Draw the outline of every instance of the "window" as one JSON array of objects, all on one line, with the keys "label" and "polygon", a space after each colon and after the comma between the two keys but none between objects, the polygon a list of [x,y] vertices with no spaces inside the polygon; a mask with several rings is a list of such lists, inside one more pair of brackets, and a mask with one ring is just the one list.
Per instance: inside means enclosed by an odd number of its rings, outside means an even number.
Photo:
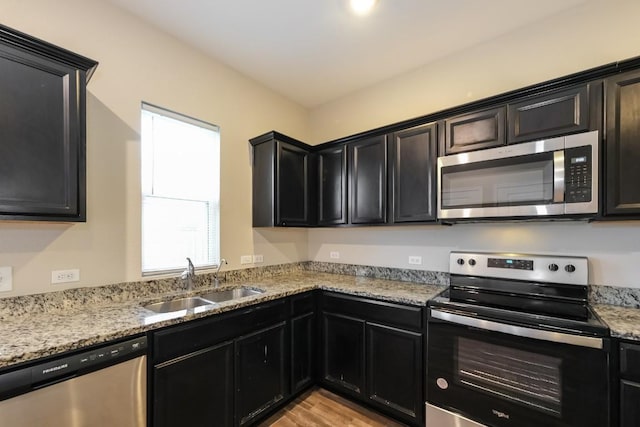
[{"label": "window", "polygon": [[187,266],[186,257],[190,258],[196,267],[213,267],[219,263],[220,255],[219,218],[220,136],[219,127],[144,103],[142,107],[141,148],[142,224],[142,274],[150,274],[181,270]]}]

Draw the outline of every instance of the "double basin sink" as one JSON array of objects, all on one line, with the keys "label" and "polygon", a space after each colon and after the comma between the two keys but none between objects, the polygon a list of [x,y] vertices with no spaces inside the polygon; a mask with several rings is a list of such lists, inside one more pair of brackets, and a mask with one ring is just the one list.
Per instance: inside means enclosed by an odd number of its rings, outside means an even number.
[{"label": "double basin sink", "polygon": [[146,305],[143,307],[156,313],[168,313],[186,310],[196,310],[201,307],[203,312],[209,306],[213,306],[219,303],[233,300],[245,297],[257,295],[264,293],[264,290],[254,289],[243,287],[217,291],[210,291],[201,295],[174,299],[169,301],[159,302]]}]

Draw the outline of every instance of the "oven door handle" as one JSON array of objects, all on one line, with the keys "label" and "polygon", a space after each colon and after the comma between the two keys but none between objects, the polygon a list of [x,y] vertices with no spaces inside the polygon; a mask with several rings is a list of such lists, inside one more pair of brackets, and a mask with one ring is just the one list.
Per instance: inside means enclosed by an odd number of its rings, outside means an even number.
[{"label": "oven door handle", "polygon": [[578,346],[599,349],[603,349],[603,340],[600,338],[583,336],[524,327],[507,324],[481,319],[470,317],[449,312],[431,308],[431,317],[448,322],[472,327],[485,330],[504,333],[512,335]]}]

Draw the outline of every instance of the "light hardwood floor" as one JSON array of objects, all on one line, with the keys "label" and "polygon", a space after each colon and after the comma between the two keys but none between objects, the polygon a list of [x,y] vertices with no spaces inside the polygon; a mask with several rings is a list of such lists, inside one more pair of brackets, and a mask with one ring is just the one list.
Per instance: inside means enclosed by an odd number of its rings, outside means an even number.
[{"label": "light hardwood floor", "polygon": [[306,392],[260,425],[262,427],[270,426],[275,427],[292,427],[296,426],[313,427],[339,427],[343,426],[364,427],[399,427],[403,425],[340,397],[324,389],[317,388]]}]

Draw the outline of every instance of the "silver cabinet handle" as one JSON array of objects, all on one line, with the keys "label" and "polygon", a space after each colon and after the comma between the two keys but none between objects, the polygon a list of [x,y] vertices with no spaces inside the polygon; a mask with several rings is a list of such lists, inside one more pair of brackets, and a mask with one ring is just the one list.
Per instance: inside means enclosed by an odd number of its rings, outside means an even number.
[{"label": "silver cabinet handle", "polygon": [[431,317],[448,322],[473,327],[480,329],[504,333],[506,334],[542,340],[598,349],[603,349],[603,340],[599,338],[555,332],[518,326],[470,317],[439,310],[431,308]]}]

